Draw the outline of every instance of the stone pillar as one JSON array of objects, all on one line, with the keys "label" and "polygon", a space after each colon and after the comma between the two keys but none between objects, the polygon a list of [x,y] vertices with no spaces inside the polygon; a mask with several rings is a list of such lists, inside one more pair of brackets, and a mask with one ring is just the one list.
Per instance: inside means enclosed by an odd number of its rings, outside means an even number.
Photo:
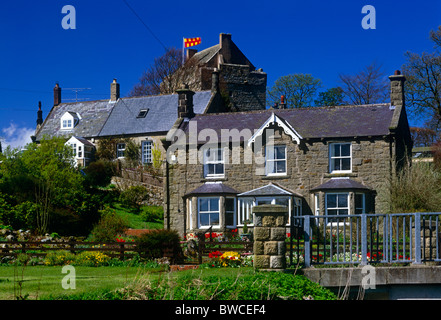
[{"label": "stone pillar", "polygon": [[254,254],[254,267],[259,269],[274,270],[282,270],[286,268],[286,246],[285,242],[286,232],[286,226],[288,215],[288,209],[286,206],[276,205],[266,205],[253,206],[254,228],[253,238],[254,240],[253,248]]}]

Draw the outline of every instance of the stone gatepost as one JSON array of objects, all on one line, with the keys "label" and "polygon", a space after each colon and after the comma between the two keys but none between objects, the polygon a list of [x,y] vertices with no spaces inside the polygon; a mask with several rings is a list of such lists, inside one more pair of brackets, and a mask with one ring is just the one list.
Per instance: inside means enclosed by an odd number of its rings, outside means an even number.
[{"label": "stone gatepost", "polygon": [[286,227],[288,215],[288,209],[286,206],[278,205],[270,205],[266,204],[253,207],[254,227],[253,237],[254,241],[253,247],[254,255],[254,267],[259,269],[274,270],[282,270],[286,268],[286,246],[285,242],[286,234]]}]

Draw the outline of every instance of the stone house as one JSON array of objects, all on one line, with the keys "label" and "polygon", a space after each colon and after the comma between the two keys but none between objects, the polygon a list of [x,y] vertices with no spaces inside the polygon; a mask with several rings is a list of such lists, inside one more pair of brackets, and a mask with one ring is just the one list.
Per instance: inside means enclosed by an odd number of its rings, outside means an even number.
[{"label": "stone house", "polygon": [[[72,137],[89,141],[96,150],[98,140],[110,138],[117,140],[115,148],[115,158],[124,159],[126,144],[123,139],[130,138],[140,147],[140,163],[147,164],[152,162],[152,150],[155,146],[160,149],[161,153],[166,154],[161,141],[179,118],[179,114],[186,111],[187,98],[191,103],[194,114],[256,109],[265,109],[266,75],[261,69],[257,70],[231,39],[231,34],[221,34],[219,44],[199,52],[192,49],[187,50],[188,59],[185,66],[188,70],[181,88],[174,93],[154,96],[145,96],[124,98],[120,97],[120,84],[114,79],[110,86],[110,99],[69,103],[62,102],[61,95],[62,90],[58,83],[54,88],[54,104],[47,117],[43,120],[43,114],[40,103],[37,113],[37,127],[32,140],[37,143],[45,137],[64,137],[68,140]],[[187,94],[191,88],[192,95]]]},{"label": "stone house", "polygon": [[252,207],[261,204],[280,204],[288,206],[290,216],[311,215],[337,215],[382,212],[386,205],[378,195],[385,182],[399,170],[411,156],[412,144],[404,101],[404,76],[398,71],[390,77],[391,85],[390,103],[342,106],[288,109],[283,100],[277,109],[218,114],[193,114],[188,104],[189,113],[182,114],[167,137],[167,171],[164,196],[165,226],[178,230],[182,234],[212,228],[215,233],[243,227],[245,223],[252,228]]},{"label": "stone house", "polygon": [[[140,163],[145,164],[153,163],[152,149],[156,146],[165,154],[161,141],[178,118],[179,92],[168,95],[148,96],[121,98],[120,94],[119,83],[114,79],[110,87],[110,99],[102,100],[65,103],[61,102],[61,88],[57,83],[54,89],[54,105],[43,122],[43,114],[40,103],[37,113],[37,127],[32,140],[37,143],[46,137],[65,137],[68,144],[76,146],[75,159],[78,165],[85,166],[93,160],[99,139],[113,138],[116,142],[114,159],[124,159],[125,144],[124,139],[131,138],[140,148]],[[195,114],[210,112],[212,108],[219,109],[218,105],[220,102],[219,93],[211,90],[195,92],[192,98]],[[87,160],[83,150],[76,150],[80,147],[87,150]]]},{"label": "stone house", "polygon": [[[185,63],[182,70],[175,75],[180,77],[181,81],[186,83],[192,91],[198,91],[210,90],[213,86],[218,86],[223,100],[225,110],[220,110],[216,112],[234,111],[264,110],[266,107],[266,95],[267,75],[260,67],[258,70],[232,40],[231,34],[220,33],[219,38],[219,43],[213,46],[199,52],[195,49],[187,49],[185,57]],[[213,77],[213,71],[218,73],[217,79]],[[213,79],[216,79],[217,83],[213,83]]]}]

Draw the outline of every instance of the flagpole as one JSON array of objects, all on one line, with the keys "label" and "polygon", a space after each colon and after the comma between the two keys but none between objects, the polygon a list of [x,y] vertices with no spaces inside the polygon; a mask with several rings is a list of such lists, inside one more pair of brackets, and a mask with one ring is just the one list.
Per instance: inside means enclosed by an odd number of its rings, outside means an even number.
[{"label": "flagpole", "polygon": [[185,40],[184,39],[186,38],[183,37],[183,42],[182,57],[182,65],[184,65],[184,56],[185,44]]}]

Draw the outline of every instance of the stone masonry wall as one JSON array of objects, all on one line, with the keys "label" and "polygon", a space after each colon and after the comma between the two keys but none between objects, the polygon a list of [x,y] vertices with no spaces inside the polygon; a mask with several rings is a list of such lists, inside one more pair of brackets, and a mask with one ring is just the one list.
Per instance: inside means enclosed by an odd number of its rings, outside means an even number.
[{"label": "stone masonry wall", "polygon": [[[270,182],[277,183],[302,195],[305,200],[303,204],[303,214],[313,213],[314,203],[314,197],[309,190],[325,182],[332,177],[338,177],[342,175],[329,174],[328,162],[329,152],[329,142],[352,142],[352,173],[343,175],[374,189],[378,194],[390,175],[391,167],[389,142],[380,137],[368,139],[324,140],[319,139],[306,141],[298,145],[280,129],[276,126],[274,143],[287,145],[287,174],[283,176],[271,177],[265,176],[264,163],[258,164],[254,160],[252,164],[244,164],[244,149],[240,146],[240,164],[225,164],[225,178],[217,180],[240,192],[248,191],[266,185]],[[183,232],[184,220],[184,204],[182,196],[200,186],[205,182],[212,181],[203,177],[203,164],[175,164],[170,167],[170,200],[171,226]],[[377,194],[375,201],[375,212],[379,213],[384,211],[385,204]],[[230,150],[230,161],[232,151]]]}]

